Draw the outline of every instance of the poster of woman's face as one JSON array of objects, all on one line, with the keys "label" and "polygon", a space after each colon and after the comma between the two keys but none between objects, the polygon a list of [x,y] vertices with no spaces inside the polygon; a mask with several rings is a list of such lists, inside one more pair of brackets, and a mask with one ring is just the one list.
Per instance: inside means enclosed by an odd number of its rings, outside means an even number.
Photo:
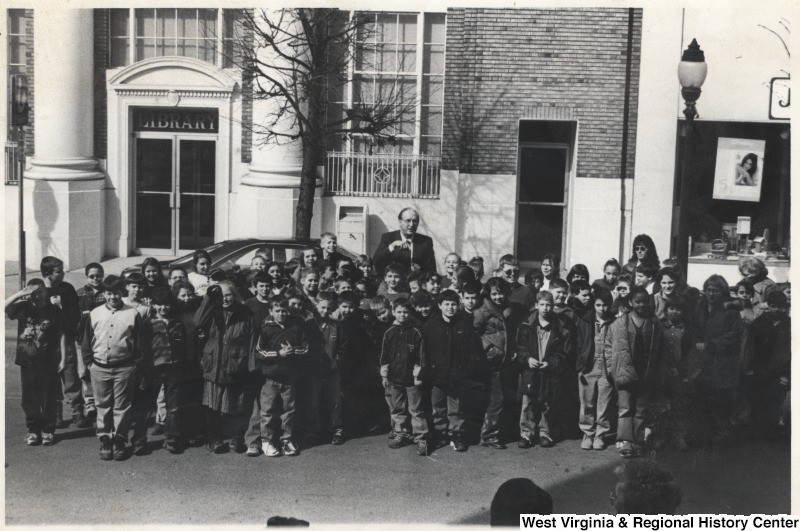
[{"label": "poster of woman's face", "polygon": [[756,202],[760,200],[765,140],[760,140],[725,138],[719,138],[718,143],[713,198],[725,200],[752,201]]}]

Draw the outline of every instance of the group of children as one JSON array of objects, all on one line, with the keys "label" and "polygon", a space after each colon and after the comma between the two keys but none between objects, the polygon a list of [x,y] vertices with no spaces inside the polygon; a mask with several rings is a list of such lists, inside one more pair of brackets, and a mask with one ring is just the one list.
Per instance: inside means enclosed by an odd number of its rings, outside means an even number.
[{"label": "group of children", "polygon": [[96,426],[101,458],[120,460],[152,451],[147,439],[150,418],[157,417],[152,434],[165,433],[164,448],[174,453],[205,444],[214,454],[232,450],[252,456],[298,455],[300,446],[324,441],[340,446],[346,438],[389,431],[391,449],[413,444],[420,456],[447,445],[462,453],[468,448],[471,391],[483,387],[479,444],[500,450],[515,439],[520,448],[549,447],[566,438],[581,438],[583,450],[601,450],[613,441],[623,458],[641,455],[648,445],[673,444],[680,449],[710,441],[724,446],[737,422],[749,417],[759,431],[774,437],[787,429],[790,355],[789,287],[773,285],[760,259],[742,260],[743,279],[731,291],[721,275],[710,276],[701,290],[686,286],[675,260],[660,264],[649,236],[638,235],[631,260],[624,267],[613,259],[605,264],[602,277],[591,283],[588,269],[579,263],[561,280],[556,256],[547,255],[538,269],[521,274],[518,259],[506,254],[486,282],[481,258],[465,262],[452,252],[444,260],[444,275],[389,264],[379,277],[368,257],[360,256],[355,263],[338,252],[335,235],[325,232],[319,249],[305,249],[295,263],[271,262],[269,249],[257,252],[247,273],[210,270],[211,258],[204,250],[194,253],[192,272],[173,266],[165,278],[158,260],[146,258],[139,273],[106,276],[100,263],[86,265],[87,284],[77,292],[64,280],[63,262],[51,256],[41,260],[42,277],[6,300],[6,315],[20,321],[15,362],[20,366],[28,445],[53,444],[64,394],[70,400],[77,428]]}]

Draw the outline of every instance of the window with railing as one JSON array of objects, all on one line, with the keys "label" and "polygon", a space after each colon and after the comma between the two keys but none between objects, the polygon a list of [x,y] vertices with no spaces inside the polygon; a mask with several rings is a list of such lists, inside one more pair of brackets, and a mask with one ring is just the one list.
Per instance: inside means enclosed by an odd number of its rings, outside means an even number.
[{"label": "window with railing", "polygon": [[327,193],[341,195],[439,197],[439,164],[441,156],[446,15],[442,13],[360,13],[354,14],[360,18],[352,67],[352,80],[345,89],[332,94],[329,112],[341,113],[343,109],[389,102],[396,106],[398,112],[390,133],[395,135],[396,141],[377,147],[368,135],[341,135],[329,142],[326,166]]},{"label": "window with railing", "polygon": [[233,67],[232,42],[240,34],[241,22],[240,10],[216,9],[109,9],[109,68],[126,66],[134,62],[155,57],[174,56],[191,57],[224,67]]}]

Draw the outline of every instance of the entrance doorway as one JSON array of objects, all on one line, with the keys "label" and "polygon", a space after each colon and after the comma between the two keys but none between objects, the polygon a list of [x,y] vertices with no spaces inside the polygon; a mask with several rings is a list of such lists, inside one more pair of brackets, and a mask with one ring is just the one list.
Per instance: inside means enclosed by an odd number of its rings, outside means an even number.
[{"label": "entrance doorway", "polygon": [[194,250],[214,243],[215,209],[216,137],[199,134],[176,134],[140,132],[134,134],[135,218],[135,247],[143,254],[177,254]]},{"label": "entrance doorway", "polygon": [[564,263],[564,253],[566,237],[565,231],[567,218],[570,149],[568,144],[542,143],[520,143],[518,166],[519,170],[517,218],[516,251],[519,260],[524,267],[538,267],[543,257],[548,254],[553,254],[558,258],[560,265]]}]

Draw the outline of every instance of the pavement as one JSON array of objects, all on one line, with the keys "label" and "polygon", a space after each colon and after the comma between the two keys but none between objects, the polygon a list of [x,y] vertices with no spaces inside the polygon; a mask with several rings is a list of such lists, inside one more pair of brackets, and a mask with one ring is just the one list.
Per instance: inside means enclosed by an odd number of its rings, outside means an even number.
[{"label": "pavement", "polygon": [[[608,495],[614,483],[613,470],[623,461],[612,448],[601,451],[581,451],[578,440],[563,441],[552,448],[518,449],[515,444],[502,451],[472,445],[463,455],[445,447],[426,458],[417,456],[413,446],[391,450],[384,434],[348,440],[343,446],[320,445],[302,449],[299,457],[255,458],[233,453],[213,455],[203,448],[192,448],[177,456],[157,447],[151,455],[114,463],[99,460],[99,447],[92,429],[79,430],[72,426],[57,432],[57,443],[51,447],[27,447],[24,442],[25,427],[20,402],[19,369],[13,364],[16,324],[6,319],[5,427],[6,525],[182,524],[247,524],[263,526],[271,515],[293,516],[318,524],[431,523],[435,524],[488,525],[490,500],[501,483],[513,477],[528,477],[551,493],[557,513],[600,514],[610,511]],[[697,450],[681,453],[667,449],[654,457],[671,470],[684,491],[679,513],[777,514],[791,512],[790,442],[742,439],[724,451]],[[104,264],[109,274],[140,261],[141,257],[111,260]],[[66,278],[78,288],[83,282],[83,271],[67,273]],[[14,275],[5,277],[7,294],[16,287]],[[163,437],[150,437],[155,448]]]}]

